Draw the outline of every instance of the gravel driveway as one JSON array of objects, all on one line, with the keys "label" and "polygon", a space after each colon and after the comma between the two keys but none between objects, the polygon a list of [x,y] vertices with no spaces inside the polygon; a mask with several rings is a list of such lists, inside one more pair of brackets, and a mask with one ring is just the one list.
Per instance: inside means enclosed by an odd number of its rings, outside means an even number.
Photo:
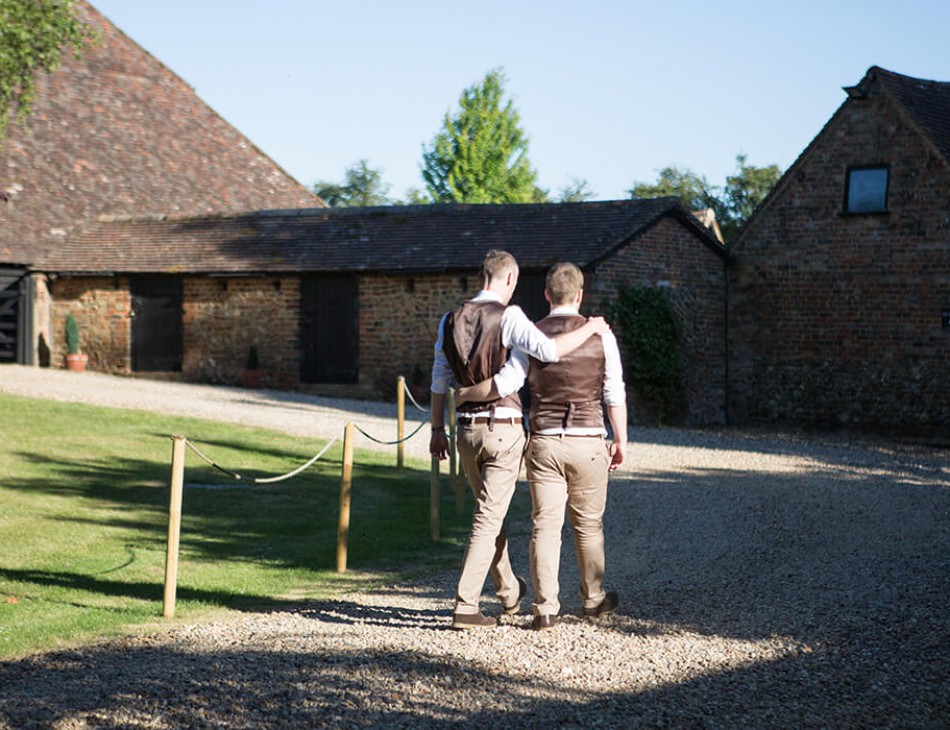
[{"label": "gravel driveway", "polygon": [[[619,614],[598,623],[579,618],[572,544],[566,537],[562,573],[562,621],[553,632],[531,632],[528,614],[507,618],[498,629],[463,633],[447,628],[455,572],[323,602],[302,602],[271,613],[254,614],[0,664],[0,728],[531,727],[626,727],[950,728],[950,455],[947,451],[746,432],[631,429],[631,464],[611,481],[607,518],[608,584],[622,596]],[[395,433],[392,405],[365,403],[2,366],[0,391],[142,408],[259,425],[317,436],[338,435],[347,418]],[[516,525],[511,547],[516,569],[527,574],[527,525]],[[486,612],[499,613],[496,599],[485,596]]]}]

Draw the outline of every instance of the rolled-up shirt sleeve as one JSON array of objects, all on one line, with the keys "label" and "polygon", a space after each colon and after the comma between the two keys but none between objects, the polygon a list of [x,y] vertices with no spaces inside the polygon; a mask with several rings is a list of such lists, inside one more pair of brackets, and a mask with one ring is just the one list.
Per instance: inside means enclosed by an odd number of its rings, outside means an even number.
[{"label": "rolled-up shirt sleeve", "polygon": [[441,318],[438,328],[438,335],[434,348],[434,352],[430,390],[435,393],[440,394],[445,394],[454,380],[454,375],[446,358],[443,348],[444,326],[447,314]]},{"label": "rolled-up shirt sleeve", "polygon": [[543,362],[558,362],[557,343],[539,330],[536,325],[532,323],[520,307],[516,305],[507,306],[501,321],[502,342],[505,347],[515,350],[520,350]]},{"label": "rolled-up shirt sleeve", "polygon": [[620,405],[626,402],[626,395],[621,358],[617,341],[613,332],[609,331],[601,334],[605,358],[605,376],[603,397],[608,406]]},{"label": "rolled-up shirt sleeve", "polygon": [[503,398],[519,390],[524,385],[529,365],[529,356],[521,350],[514,350],[501,370],[492,378],[499,397]]}]

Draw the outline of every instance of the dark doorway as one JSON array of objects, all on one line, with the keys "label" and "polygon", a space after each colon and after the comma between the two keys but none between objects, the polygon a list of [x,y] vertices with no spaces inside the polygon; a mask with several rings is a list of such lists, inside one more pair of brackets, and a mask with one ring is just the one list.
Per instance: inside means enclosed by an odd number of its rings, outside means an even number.
[{"label": "dark doorway", "polygon": [[23,276],[23,272],[0,271],[0,363],[17,363],[18,345],[18,335],[20,300],[20,281]]},{"label": "dark doorway", "polygon": [[32,303],[34,294],[33,280],[24,269],[0,268],[0,363],[17,363],[29,365],[34,364],[33,315]]},{"label": "dark doorway", "polygon": [[546,276],[546,272],[522,271],[519,275],[518,283],[511,303],[520,306],[530,320],[536,322],[548,315],[549,311],[549,306],[544,296]]},{"label": "dark doorway", "polygon": [[301,361],[300,379],[305,383],[328,383],[349,384],[358,382],[358,284],[356,276],[342,275],[317,275],[304,278],[301,283],[301,316],[300,323]]},{"label": "dark doorway", "polygon": [[177,372],[181,370],[182,360],[182,279],[176,276],[135,278],[131,282],[132,308],[131,349],[133,371]]}]

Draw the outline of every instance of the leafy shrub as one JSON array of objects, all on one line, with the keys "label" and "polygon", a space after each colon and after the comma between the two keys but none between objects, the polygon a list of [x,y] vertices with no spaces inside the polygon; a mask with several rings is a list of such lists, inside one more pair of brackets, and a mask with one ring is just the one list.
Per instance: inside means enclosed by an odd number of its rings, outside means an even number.
[{"label": "leafy shrub", "polygon": [[639,287],[620,290],[617,301],[610,307],[610,317],[619,330],[621,346],[625,355],[625,379],[642,397],[653,410],[658,423],[667,423],[682,403],[683,393],[683,361],[681,351],[682,325],[672,305],[661,289],[650,287]]},{"label": "leafy shrub", "polygon": [[78,324],[71,313],[67,315],[65,322],[65,333],[67,349],[67,354],[79,354],[80,350],[80,332]]}]

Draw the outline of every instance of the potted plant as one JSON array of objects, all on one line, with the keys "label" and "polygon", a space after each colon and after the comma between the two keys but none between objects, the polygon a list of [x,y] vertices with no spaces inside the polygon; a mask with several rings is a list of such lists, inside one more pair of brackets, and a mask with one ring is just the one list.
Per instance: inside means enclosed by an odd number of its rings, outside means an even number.
[{"label": "potted plant", "polygon": [[242,381],[245,388],[252,388],[259,389],[263,387],[264,381],[264,372],[260,366],[258,350],[257,346],[250,346],[246,366],[242,371]]},{"label": "potted plant", "polygon": [[80,333],[79,326],[72,313],[67,315],[65,323],[65,332],[67,351],[65,358],[65,365],[68,370],[79,372],[84,372],[88,360],[88,356],[80,352]]}]

